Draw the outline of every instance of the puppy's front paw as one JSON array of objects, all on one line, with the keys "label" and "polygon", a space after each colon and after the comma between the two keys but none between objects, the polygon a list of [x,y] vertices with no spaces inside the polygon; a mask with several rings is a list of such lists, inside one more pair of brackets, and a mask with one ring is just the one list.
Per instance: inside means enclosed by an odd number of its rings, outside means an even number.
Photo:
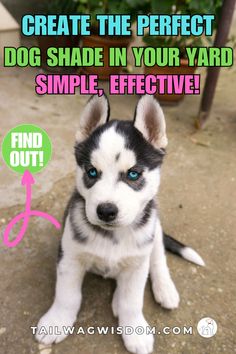
[{"label": "puppy's front paw", "polygon": [[124,343],[127,350],[132,353],[139,354],[148,354],[152,353],[153,349],[154,338],[152,334],[139,334],[141,335],[136,334],[133,334],[129,335],[123,336]]},{"label": "puppy's front paw", "polygon": [[[122,335],[125,347],[129,352],[137,354],[148,354],[152,353],[153,350],[154,338],[153,334],[149,332],[147,327],[149,327],[148,323],[144,319],[140,321],[132,323],[132,319],[127,326],[130,328],[132,328],[133,332],[129,334],[123,333]],[[125,326],[123,326],[123,330],[125,331]],[[139,333],[140,330],[142,334],[137,334]]]},{"label": "puppy's front paw", "polygon": [[168,278],[168,280],[162,282],[152,281],[152,287],[155,299],[163,308],[170,309],[174,309],[178,307],[180,299],[179,296],[178,292],[172,280]]},{"label": "puppy's front paw", "polygon": [[37,327],[37,331],[35,336],[37,341],[41,343],[46,344],[58,343],[65,339],[69,333],[67,331],[68,327],[72,326],[76,319],[74,316],[65,311],[59,310],[52,306],[49,310],[39,321]]}]

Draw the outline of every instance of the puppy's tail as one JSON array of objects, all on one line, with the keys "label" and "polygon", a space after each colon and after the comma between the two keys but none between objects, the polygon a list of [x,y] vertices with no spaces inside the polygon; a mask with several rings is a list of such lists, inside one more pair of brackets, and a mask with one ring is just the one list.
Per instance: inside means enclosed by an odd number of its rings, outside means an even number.
[{"label": "puppy's tail", "polygon": [[176,240],[170,236],[164,233],[163,236],[165,249],[191,262],[201,266],[205,266],[205,263],[201,257],[196,251],[191,248],[186,246],[180,242]]}]

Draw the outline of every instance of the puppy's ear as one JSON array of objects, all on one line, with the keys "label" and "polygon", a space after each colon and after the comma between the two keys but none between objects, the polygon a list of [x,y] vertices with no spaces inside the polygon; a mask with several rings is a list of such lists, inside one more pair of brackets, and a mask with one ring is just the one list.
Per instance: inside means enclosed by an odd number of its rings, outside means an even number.
[{"label": "puppy's ear", "polygon": [[135,114],[134,121],[134,125],[143,135],[145,139],[149,142],[156,148],[165,149],[168,143],[166,132],[166,125],[164,115],[162,109],[157,101],[154,97],[149,95],[144,95],[146,96],[141,97],[137,104]]},{"label": "puppy's ear", "polygon": [[79,123],[79,129],[76,134],[76,141],[79,143],[86,139],[97,127],[106,123],[109,119],[110,109],[108,100],[105,94],[101,97],[95,95],[90,98],[85,107],[81,115]]}]

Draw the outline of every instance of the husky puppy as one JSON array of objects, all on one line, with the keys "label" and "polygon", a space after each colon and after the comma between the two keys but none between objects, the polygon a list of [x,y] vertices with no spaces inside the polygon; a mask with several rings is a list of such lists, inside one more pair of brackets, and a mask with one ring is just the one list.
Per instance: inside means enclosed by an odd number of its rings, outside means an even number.
[{"label": "husky puppy", "polygon": [[[151,96],[145,95],[138,102],[135,113],[134,121],[109,121],[109,104],[106,97],[93,96],[86,105],[79,122],[80,126],[76,136],[75,155],[77,165],[76,188],[69,202],[65,215],[65,225],[59,253],[55,298],[51,307],[38,323],[36,337],[39,342],[47,344],[61,342],[66,336],[62,327],[74,325],[82,300],[81,288],[85,272],[90,271],[116,279],[117,286],[113,296],[112,307],[113,314],[118,317],[119,326],[143,327],[145,329],[149,326],[143,315],[143,304],[144,290],[148,275],[150,274],[154,296],[157,302],[166,309],[174,309],[179,306],[179,295],[169,273],[165,253],[165,248],[199,265],[204,265],[202,258],[192,249],[183,245],[169,236],[163,234],[155,202],[160,180],[160,171],[167,144],[166,127],[163,111],[157,101]],[[147,354],[152,352],[154,339],[152,333],[136,334],[135,329],[133,334],[122,334],[124,344],[128,351],[139,354]],[[49,332],[51,327],[57,327],[58,332],[54,333]],[[42,327],[48,329],[47,333],[40,331]]]}]

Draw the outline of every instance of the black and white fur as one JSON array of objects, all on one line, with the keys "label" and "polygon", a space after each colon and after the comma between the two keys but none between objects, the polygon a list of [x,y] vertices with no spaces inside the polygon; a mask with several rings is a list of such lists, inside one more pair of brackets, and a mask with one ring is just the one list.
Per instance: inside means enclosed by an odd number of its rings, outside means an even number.
[{"label": "black and white fur", "polygon": [[[118,317],[119,326],[148,327],[142,311],[145,284],[150,273],[154,297],[164,308],[171,309],[177,308],[179,303],[179,295],[169,273],[165,253],[165,248],[199,265],[205,265],[202,259],[194,250],[163,234],[156,207],[155,200],[160,181],[160,169],[167,145],[166,128],[163,112],[157,101],[151,96],[145,95],[138,101],[133,122],[113,120],[109,122],[109,104],[107,98],[94,96],[89,101],[80,119],[80,127],[76,137],[75,154],[77,165],[76,187],[66,210],[64,231],[59,254],[55,299],[50,309],[39,321],[36,337],[38,341],[46,344],[61,342],[67,335],[63,334],[40,334],[40,327],[49,328],[56,325],[60,330],[65,326],[73,326],[82,301],[81,289],[84,276],[87,271],[92,271],[107,277],[116,278],[117,286],[113,296],[112,305],[113,314]],[[128,351],[139,354],[147,354],[152,352],[154,339],[152,334],[139,334],[122,335],[124,343]],[[138,171],[139,177],[133,182],[127,177],[130,170]],[[96,178],[91,178],[88,173],[91,168],[96,168],[97,174]]]}]

